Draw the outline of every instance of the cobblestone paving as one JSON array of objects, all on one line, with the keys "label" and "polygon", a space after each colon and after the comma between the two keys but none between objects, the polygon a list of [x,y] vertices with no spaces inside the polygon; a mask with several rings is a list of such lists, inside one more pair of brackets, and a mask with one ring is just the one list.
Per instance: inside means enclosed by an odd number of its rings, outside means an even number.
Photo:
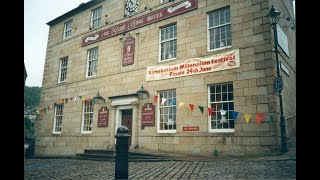
[{"label": "cobblestone paving", "polygon": [[[240,180],[245,179],[267,180],[284,179],[296,179],[296,159],[276,160],[259,160],[237,159],[232,159],[232,160],[204,162],[202,161],[176,161],[154,162],[129,162],[129,179],[154,179],[182,179],[215,179],[219,180],[226,179]],[[24,174],[25,172],[25,179],[44,179],[87,180],[114,179],[115,162],[83,160],[68,159],[25,159]]]}]

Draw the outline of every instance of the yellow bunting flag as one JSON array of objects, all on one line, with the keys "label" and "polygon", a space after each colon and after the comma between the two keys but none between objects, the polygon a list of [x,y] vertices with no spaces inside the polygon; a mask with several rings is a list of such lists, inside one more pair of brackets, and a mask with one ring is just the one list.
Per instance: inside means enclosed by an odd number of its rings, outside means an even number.
[{"label": "yellow bunting flag", "polygon": [[178,108],[179,108],[183,107],[185,103],[184,102],[180,102]]},{"label": "yellow bunting flag", "polygon": [[252,114],[245,114],[245,119],[247,124],[250,120],[251,116],[251,115]]}]

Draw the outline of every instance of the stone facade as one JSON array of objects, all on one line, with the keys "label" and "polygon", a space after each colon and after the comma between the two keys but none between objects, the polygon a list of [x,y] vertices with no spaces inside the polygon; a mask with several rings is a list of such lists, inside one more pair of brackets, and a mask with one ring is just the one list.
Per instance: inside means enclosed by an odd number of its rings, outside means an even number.
[{"label": "stone facade", "polygon": [[[289,76],[281,69],[284,87],[282,92],[284,112],[286,119],[287,137],[295,133],[296,89],[296,77],[295,30],[290,29],[289,23],[283,16],[287,14],[294,18],[291,1],[244,0],[197,0],[197,9],[150,24],[85,46],[80,45],[83,37],[103,30],[129,20],[184,1],[180,1],[160,3],[160,0],[140,0],[139,12],[129,17],[124,17],[124,1],[110,0],[104,0],[84,8],[78,7],[78,12],[64,15],[49,23],[50,27],[42,86],[40,107],[44,108],[55,103],[60,99],[79,96],[90,98],[94,97],[98,91],[105,99],[105,104],[95,104],[93,116],[92,133],[86,134],[81,133],[82,123],[82,110],[83,106],[81,100],[64,102],[63,117],[61,127],[61,134],[53,134],[54,110],[44,112],[38,122],[35,152],[36,156],[74,155],[82,152],[86,149],[114,149],[114,135],[119,124],[119,114],[125,109],[132,109],[132,142],[133,148],[138,148],[192,154],[211,155],[214,148],[223,154],[263,153],[278,150],[281,143],[279,121],[279,97],[274,93],[273,82],[276,76],[276,64],[273,43],[273,32],[266,17],[274,3],[275,8],[281,12],[279,23],[287,36],[290,56],[286,56],[280,48],[279,59],[289,72]],[[146,81],[147,67],[173,64],[192,58],[203,58],[234,49],[239,49],[241,63],[239,68],[154,81]],[[197,105],[208,106],[208,86],[227,82],[233,82],[234,109],[239,115],[234,126],[234,132],[223,133],[209,132],[207,110],[203,114],[197,109]],[[207,13],[228,6],[230,7],[232,47],[215,51],[208,51]],[[158,133],[157,129],[158,113],[158,105],[153,102],[153,96],[157,95],[159,91],[175,89],[177,102],[186,101],[186,108],[177,108],[176,117],[176,133]],[[177,55],[175,60],[159,62],[159,28],[176,22],[177,28]],[[134,64],[122,66],[123,50],[123,40],[130,35],[135,38]],[[90,78],[86,77],[87,59],[88,50],[98,46],[97,75]],[[153,103],[155,107],[155,126],[141,126],[142,106],[146,103]],[[89,30],[90,24],[91,10],[102,6],[101,27]],[[109,111],[109,127],[98,127],[98,110],[102,107],[107,107]],[[60,63],[60,59],[68,56],[67,77],[65,83],[58,83]],[[151,96],[146,99],[138,99],[134,95],[142,84]],[[64,39],[64,23],[72,19],[72,38]],[[199,131],[194,132],[182,131],[185,126],[199,126]],[[259,113],[266,115],[261,124],[257,124],[254,116]],[[252,114],[251,120],[247,123],[244,116],[245,112]],[[195,103],[195,110],[190,112],[187,103]],[[124,95],[133,95],[122,101]],[[273,121],[269,121],[270,115],[274,116]],[[150,9],[143,9],[147,4]]]}]

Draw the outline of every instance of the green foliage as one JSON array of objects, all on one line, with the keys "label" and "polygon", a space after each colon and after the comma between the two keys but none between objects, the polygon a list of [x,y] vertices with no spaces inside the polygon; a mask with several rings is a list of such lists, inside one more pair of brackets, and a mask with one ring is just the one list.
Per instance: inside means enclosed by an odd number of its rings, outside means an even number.
[{"label": "green foliage", "polygon": [[40,101],[40,95],[41,91],[40,87],[31,87],[25,86],[24,89],[24,104],[26,109],[34,109],[35,107],[39,107]]},{"label": "green foliage", "polygon": [[215,147],[212,153],[213,155],[213,156],[217,157],[219,155],[219,151],[215,148],[217,147]]},{"label": "green foliage", "polygon": [[34,133],[35,130],[33,125],[32,124],[31,120],[27,117],[25,117],[24,120],[25,124],[25,128],[24,126],[25,130],[25,133],[35,134]]}]

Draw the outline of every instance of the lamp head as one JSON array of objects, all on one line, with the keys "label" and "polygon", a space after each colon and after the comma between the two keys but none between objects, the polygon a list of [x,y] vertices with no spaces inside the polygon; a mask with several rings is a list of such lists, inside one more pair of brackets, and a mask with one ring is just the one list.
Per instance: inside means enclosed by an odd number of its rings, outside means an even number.
[{"label": "lamp head", "polygon": [[93,97],[94,102],[97,104],[101,104],[105,102],[105,100],[101,95],[100,97],[99,90],[95,97]]},{"label": "lamp head", "polygon": [[273,6],[272,6],[270,11],[267,16],[266,16],[271,24],[277,24],[278,17],[279,17],[281,12],[275,10]]},{"label": "lamp head", "polygon": [[143,88],[143,84],[140,89],[136,92],[138,95],[139,99],[145,99],[149,97],[149,95],[148,91],[147,91]]}]

